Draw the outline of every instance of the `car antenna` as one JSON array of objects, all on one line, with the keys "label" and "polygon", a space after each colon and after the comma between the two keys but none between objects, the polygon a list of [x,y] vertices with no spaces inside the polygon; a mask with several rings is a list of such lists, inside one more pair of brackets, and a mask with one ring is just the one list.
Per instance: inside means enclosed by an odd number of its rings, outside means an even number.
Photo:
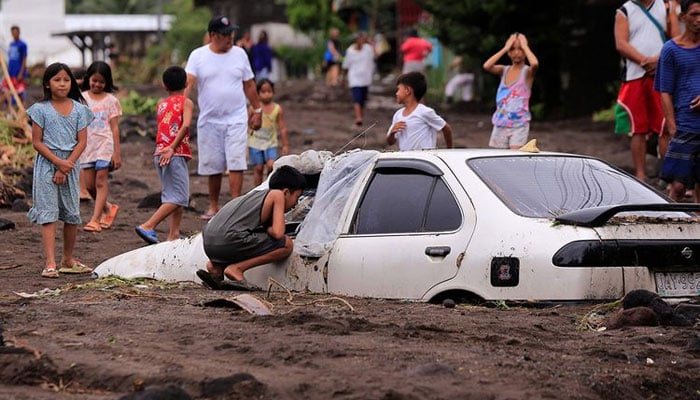
[{"label": "car antenna", "polygon": [[366,134],[369,130],[375,126],[376,126],[377,122],[376,121],[373,123],[364,130],[355,136],[343,146],[332,155],[336,156],[337,155],[348,146],[357,139],[362,136]]}]

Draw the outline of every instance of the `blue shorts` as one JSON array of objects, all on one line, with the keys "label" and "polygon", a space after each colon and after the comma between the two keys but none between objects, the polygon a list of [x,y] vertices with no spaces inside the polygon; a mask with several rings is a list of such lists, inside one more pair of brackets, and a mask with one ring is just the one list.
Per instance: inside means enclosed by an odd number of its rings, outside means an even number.
[{"label": "blue shorts", "polygon": [[353,103],[358,104],[363,107],[364,107],[366,101],[368,96],[368,87],[364,86],[365,87],[353,87],[351,88],[352,98]]},{"label": "blue shorts", "polygon": [[262,150],[254,148],[249,148],[248,152],[249,154],[249,165],[253,166],[256,165],[260,165],[264,164],[268,161],[273,161],[277,159],[277,147],[271,147],[265,150]]},{"label": "blue shorts", "polygon": [[677,132],[671,141],[664,159],[660,174],[660,178],[668,182],[675,181],[683,183],[686,187],[691,187],[696,183],[700,183],[700,132],[693,133],[685,132]]},{"label": "blue shorts", "polygon": [[104,160],[98,159],[97,161],[91,162],[81,163],[81,169],[94,169],[97,171],[99,170],[112,169],[112,165],[110,160]]},{"label": "blue shorts", "polygon": [[185,207],[189,207],[189,172],[187,166],[187,158],[180,156],[171,157],[169,165],[163,166],[159,166],[160,154],[154,157],[154,163],[162,185],[161,198],[161,203],[170,203]]}]

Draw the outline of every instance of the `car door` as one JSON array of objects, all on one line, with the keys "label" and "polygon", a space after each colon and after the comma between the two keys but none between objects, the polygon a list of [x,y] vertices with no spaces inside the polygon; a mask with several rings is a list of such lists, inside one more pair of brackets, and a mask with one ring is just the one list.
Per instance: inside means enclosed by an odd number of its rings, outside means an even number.
[{"label": "car door", "polygon": [[390,298],[420,299],[432,286],[455,277],[474,228],[474,211],[469,199],[454,175],[438,160],[432,161],[413,159],[379,159],[367,182],[346,229],[333,246],[328,262],[328,284],[330,292],[351,295]]}]

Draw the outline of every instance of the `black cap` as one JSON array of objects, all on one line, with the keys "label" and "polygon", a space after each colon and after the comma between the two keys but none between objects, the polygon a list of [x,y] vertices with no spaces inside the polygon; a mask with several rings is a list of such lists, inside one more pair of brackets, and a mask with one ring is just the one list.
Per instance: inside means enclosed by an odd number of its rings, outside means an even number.
[{"label": "black cap", "polygon": [[223,34],[228,34],[238,29],[238,26],[230,22],[228,18],[224,16],[218,16],[210,20],[208,27],[208,32],[218,33]]}]

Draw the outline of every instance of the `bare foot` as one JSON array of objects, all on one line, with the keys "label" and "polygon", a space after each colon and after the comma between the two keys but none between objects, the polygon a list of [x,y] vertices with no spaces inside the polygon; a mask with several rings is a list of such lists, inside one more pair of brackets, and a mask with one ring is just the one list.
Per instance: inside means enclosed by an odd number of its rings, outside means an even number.
[{"label": "bare foot", "polygon": [[237,266],[237,264],[232,264],[228,266],[227,266],[225,270],[223,272],[225,276],[232,280],[236,281],[240,281],[244,280],[244,276],[243,274]]},{"label": "bare foot", "polygon": [[211,275],[217,279],[223,280],[224,274],[224,267],[218,264],[214,264],[210,261],[208,261],[206,266],[207,270]]}]

